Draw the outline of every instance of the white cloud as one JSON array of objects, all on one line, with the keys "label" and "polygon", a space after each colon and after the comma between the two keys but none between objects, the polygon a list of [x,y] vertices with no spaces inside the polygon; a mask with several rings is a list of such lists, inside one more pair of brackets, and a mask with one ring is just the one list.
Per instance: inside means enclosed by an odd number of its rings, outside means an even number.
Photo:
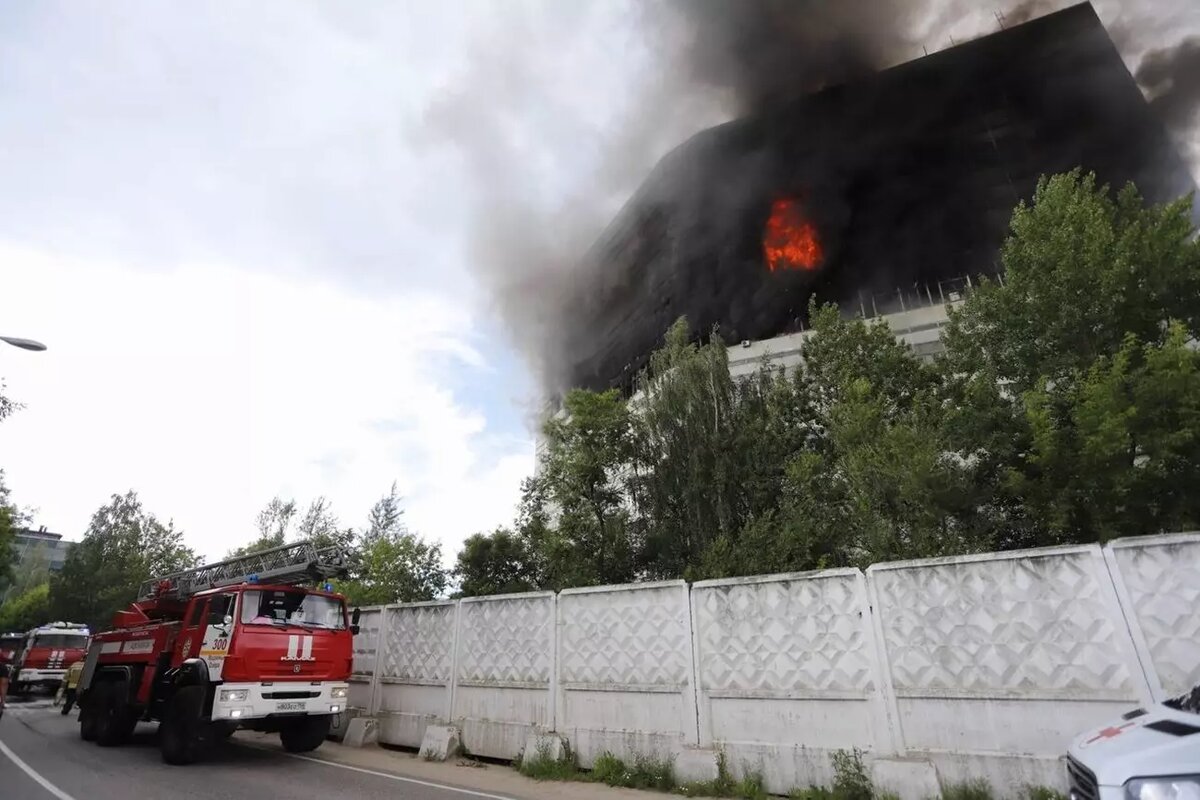
[{"label": "white cloud", "polygon": [[152,273],[118,264],[84,263],[0,245],[0,286],[6,287],[3,332],[45,340],[50,349],[37,355],[7,348],[0,353],[0,373],[27,408],[0,428],[0,451],[16,499],[39,508],[38,523],[75,537],[82,532],[92,511],[112,493],[136,488],[150,511],[176,519],[191,546],[213,557],[251,537],[254,514],[271,496],[328,497],[345,522],[361,523],[371,503],[398,479],[412,528],[442,543],[449,559],[467,534],[511,520],[521,478],[532,470],[532,446],[524,432],[490,430],[483,409],[466,407],[449,387],[448,372],[489,380],[470,311],[439,295],[425,292],[377,297],[356,295],[338,284],[250,272],[222,264],[190,264]]}]

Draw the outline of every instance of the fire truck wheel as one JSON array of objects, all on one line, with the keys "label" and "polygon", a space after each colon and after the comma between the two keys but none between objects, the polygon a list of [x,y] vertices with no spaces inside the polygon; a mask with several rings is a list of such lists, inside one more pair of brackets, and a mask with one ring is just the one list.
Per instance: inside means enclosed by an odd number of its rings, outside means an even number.
[{"label": "fire truck wheel", "polygon": [[205,688],[201,686],[188,686],[177,690],[169,702],[159,729],[160,747],[162,758],[168,764],[183,765],[192,763],[201,757],[208,738],[205,724],[201,718],[205,695]]},{"label": "fire truck wheel", "polygon": [[127,685],[124,681],[105,684],[106,690],[95,707],[95,726],[96,742],[103,747],[110,747],[122,744],[131,732],[130,719],[131,715],[125,701],[127,694]]},{"label": "fire truck wheel", "polygon": [[315,715],[296,719],[281,728],[280,735],[282,746],[287,752],[296,753],[309,752],[320,746],[328,735],[330,724],[330,715]]},{"label": "fire truck wheel", "polygon": [[99,683],[94,685],[81,702],[81,706],[79,722],[81,739],[85,741],[95,741],[97,737],[97,708],[106,702],[105,694],[109,684]]}]

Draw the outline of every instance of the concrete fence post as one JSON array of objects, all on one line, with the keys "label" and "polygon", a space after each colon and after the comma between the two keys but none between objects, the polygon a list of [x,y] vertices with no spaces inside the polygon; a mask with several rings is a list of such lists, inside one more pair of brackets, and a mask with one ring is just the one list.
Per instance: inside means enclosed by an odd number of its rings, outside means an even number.
[{"label": "concrete fence post", "polygon": [[871,647],[875,669],[874,675],[878,687],[875,700],[872,704],[873,714],[873,733],[878,751],[883,754],[902,756],[906,752],[899,722],[898,706],[886,643],[883,632],[880,611],[880,600],[874,583],[872,569],[868,568],[862,579],[862,610],[867,640]]},{"label": "concrete fence post", "polygon": [[460,662],[459,644],[460,640],[461,608],[461,602],[455,600],[452,615],[452,642],[450,654],[450,671],[446,695],[446,707],[444,719],[448,725],[452,722],[454,714],[454,708],[455,692],[457,688]]},{"label": "concrete fence post", "polygon": [[377,629],[376,651],[372,675],[368,707],[369,716],[375,716],[380,711],[380,696],[381,674],[383,666],[384,652],[387,640],[387,631],[389,623],[389,607],[385,605],[380,608],[380,616]]},{"label": "concrete fence post", "polygon": [[546,727],[549,731],[557,731],[559,708],[558,702],[559,698],[559,648],[560,634],[559,611],[559,596],[557,592],[552,595],[549,625],[551,663],[548,690],[549,690],[545,723]]}]

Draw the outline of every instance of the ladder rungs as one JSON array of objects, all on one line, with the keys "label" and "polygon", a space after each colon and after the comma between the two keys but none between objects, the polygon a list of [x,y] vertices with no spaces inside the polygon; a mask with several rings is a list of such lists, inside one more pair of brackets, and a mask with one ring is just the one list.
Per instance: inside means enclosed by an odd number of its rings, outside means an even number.
[{"label": "ladder rungs", "polygon": [[345,571],[345,555],[336,548],[318,549],[309,541],[301,541],[148,580],[140,586],[138,601],[144,601],[156,597],[159,585],[169,580],[171,588],[164,593],[184,599],[202,590],[247,582],[254,575],[261,583],[291,584],[334,577]]}]

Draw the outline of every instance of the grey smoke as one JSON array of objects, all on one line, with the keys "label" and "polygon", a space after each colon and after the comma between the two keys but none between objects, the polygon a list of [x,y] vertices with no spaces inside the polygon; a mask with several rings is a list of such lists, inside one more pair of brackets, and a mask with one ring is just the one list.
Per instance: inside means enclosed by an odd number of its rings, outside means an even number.
[{"label": "grey smoke", "polygon": [[[546,388],[559,388],[566,356],[561,348],[573,321],[563,317],[569,302],[592,284],[584,254],[663,154],[693,134],[716,123],[952,45],[1075,4],[1069,0],[1002,0],[986,7],[973,0],[876,0],[866,3],[825,0],[672,0],[664,4],[630,5],[625,31],[589,30],[595,19],[575,3],[549,3],[533,16],[514,11],[506,29],[489,32],[478,45],[473,63],[428,113],[423,133],[429,142],[453,144],[474,181],[469,259],[510,335]],[[1132,67],[1149,50],[1136,74],[1155,107],[1177,135],[1188,136],[1200,101],[1200,36],[1167,49],[1152,49],[1168,36],[1200,32],[1200,5],[1193,0],[1095,1],[1098,11]],[[554,91],[539,88],[554,77],[554,65],[541,48],[554,45],[565,59],[587,58],[587,43],[608,35],[625,36],[633,57],[645,62],[619,105],[597,119],[560,104]],[[521,117],[532,120],[525,137],[509,133]],[[591,87],[582,84],[577,91],[585,99]]]},{"label": "grey smoke", "polygon": [[1135,76],[1148,94],[1151,105],[1177,137],[1182,139],[1194,128],[1200,108],[1200,36],[1184,40],[1174,47],[1159,49],[1149,52],[1143,59]]}]

